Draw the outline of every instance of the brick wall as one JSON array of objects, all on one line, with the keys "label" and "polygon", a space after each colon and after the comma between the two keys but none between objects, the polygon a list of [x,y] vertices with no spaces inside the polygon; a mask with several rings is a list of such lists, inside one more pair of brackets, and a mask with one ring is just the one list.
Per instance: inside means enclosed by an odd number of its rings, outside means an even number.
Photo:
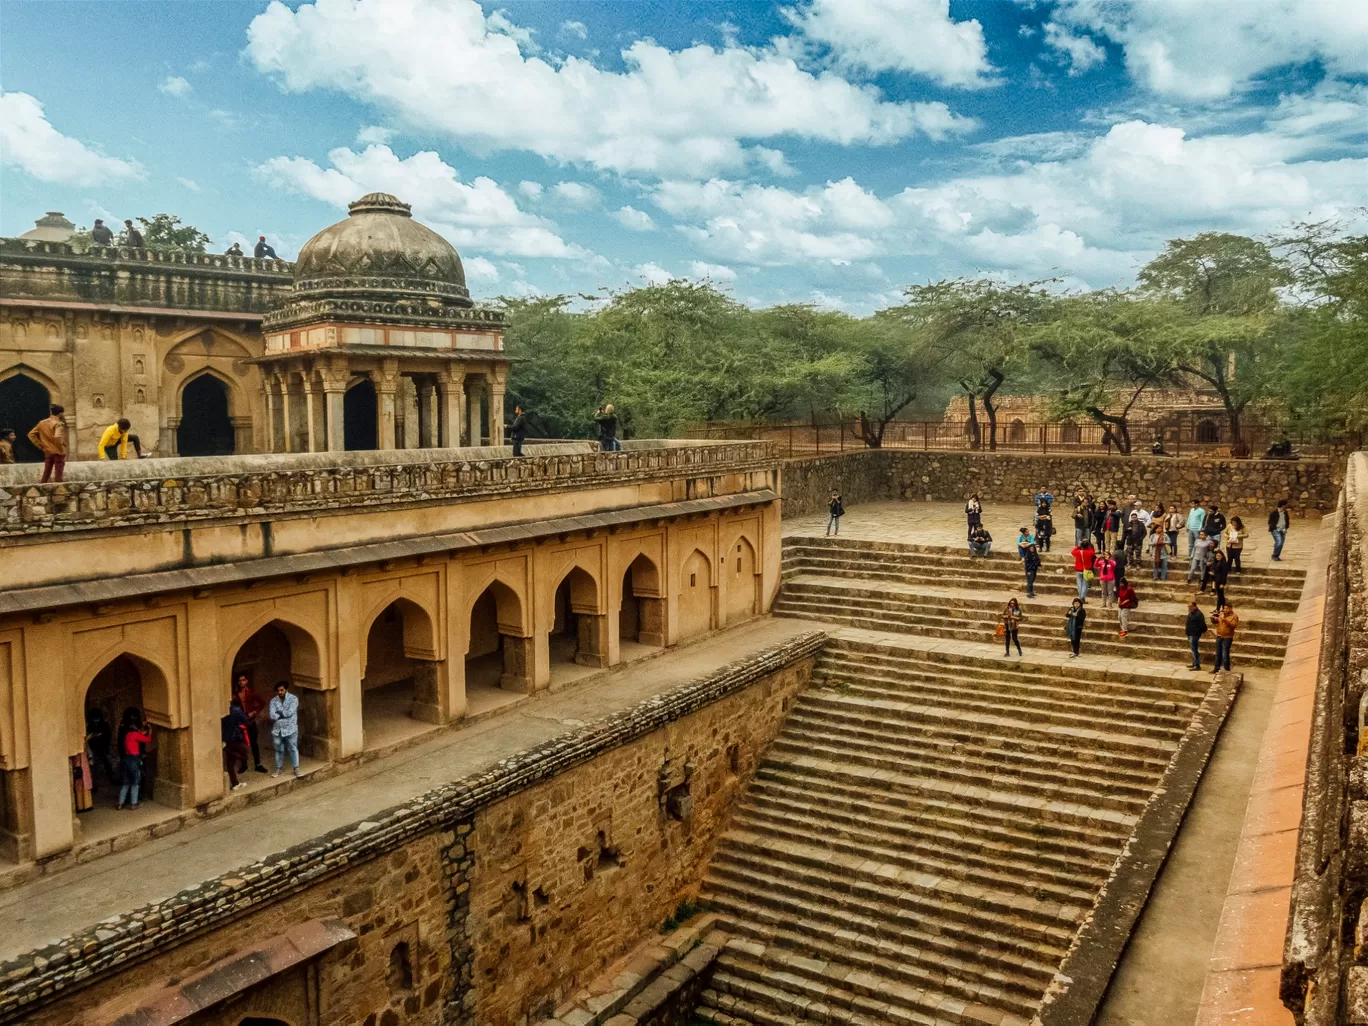
[{"label": "brick wall", "polygon": [[[33,1026],[79,1026],[136,992],[193,973],[244,945],[311,918],[338,918],[358,934],[356,945],[326,957],[320,969],[320,1026],[395,1026],[516,1022],[561,997],[632,947],[695,889],[730,804],[780,725],[789,698],[804,687],[825,634],[811,631],[381,813],[138,910],[125,912],[0,966],[0,1023],[22,1021]],[[413,986],[396,992],[389,975],[391,951],[401,940],[410,946]]]},{"label": "brick wall", "polygon": [[1218,502],[1227,511],[1258,520],[1281,498],[1288,498],[1295,515],[1320,515],[1333,511],[1343,475],[1343,460],[1311,458],[1295,461],[1174,458],[880,450],[787,461],[782,468],[785,517],[822,512],[832,487],[843,488],[846,504],[878,500],[962,501],[976,491],[986,503],[1026,504],[1042,483],[1050,486],[1057,496],[1070,494],[1080,486],[1098,496],[1121,497],[1134,493],[1145,499],[1162,499],[1184,507],[1193,496]]}]

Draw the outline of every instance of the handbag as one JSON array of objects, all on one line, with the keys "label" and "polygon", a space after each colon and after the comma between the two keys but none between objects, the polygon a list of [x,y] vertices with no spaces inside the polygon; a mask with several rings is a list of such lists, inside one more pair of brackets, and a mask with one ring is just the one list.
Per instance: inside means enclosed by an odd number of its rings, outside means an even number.
[{"label": "handbag", "polygon": [[995,627],[994,633],[995,637],[1000,638],[1004,637],[1006,633],[1006,628],[1003,622],[999,621]]},{"label": "handbag", "polygon": [[1097,580],[1097,575],[1092,569],[1083,570],[1083,576],[1085,581],[1092,582]]}]

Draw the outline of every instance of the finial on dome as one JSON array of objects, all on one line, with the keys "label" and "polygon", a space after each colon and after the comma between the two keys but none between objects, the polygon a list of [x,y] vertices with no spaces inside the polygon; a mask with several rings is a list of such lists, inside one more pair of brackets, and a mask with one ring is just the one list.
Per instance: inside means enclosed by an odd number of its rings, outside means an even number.
[{"label": "finial on dome", "polygon": [[393,195],[380,192],[375,192],[366,195],[348,205],[349,215],[354,215],[362,213],[387,213],[411,218],[411,206],[401,201]]}]

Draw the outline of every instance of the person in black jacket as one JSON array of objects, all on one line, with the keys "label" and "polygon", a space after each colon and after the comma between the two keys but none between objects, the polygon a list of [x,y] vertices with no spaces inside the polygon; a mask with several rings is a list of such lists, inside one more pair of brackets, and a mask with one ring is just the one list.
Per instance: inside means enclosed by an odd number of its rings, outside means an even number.
[{"label": "person in black jacket", "polygon": [[1210,576],[1215,588],[1216,607],[1218,611],[1224,607],[1226,601],[1225,592],[1230,570],[1230,562],[1222,550],[1216,549],[1209,568]]},{"label": "person in black jacket", "polygon": [[1023,558],[1026,583],[1026,598],[1035,599],[1034,586],[1036,578],[1041,566],[1041,558],[1036,544],[1027,545]]},{"label": "person in black jacket", "polygon": [[1272,561],[1279,561],[1288,530],[1290,526],[1290,519],[1287,499],[1278,500],[1277,507],[1268,514],[1268,528],[1273,540]]},{"label": "person in black jacket", "polygon": [[231,790],[237,790],[247,785],[239,780],[237,775],[247,769],[249,749],[247,733],[248,719],[238,699],[234,697],[230,702],[228,714],[221,718],[221,738],[224,748],[224,765],[229,777]]},{"label": "person in black jacket", "polygon": [[1145,525],[1137,513],[1132,512],[1125,526],[1123,534],[1128,563],[1138,564],[1147,532]]},{"label": "person in black jacket", "polygon": [[522,446],[527,432],[525,412],[521,406],[517,405],[514,409],[514,417],[509,426],[509,432],[512,442],[512,456],[517,457],[522,457]]},{"label": "person in black jacket", "polygon": [[1070,641],[1072,651],[1069,658],[1078,658],[1086,617],[1086,613],[1082,599],[1075,598],[1072,602],[1071,607],[1066,616],[1065,632]]},{"label": "person in black jacket", "polygon": [[618,419],[614,413],[614,408],[611,404],[607,404],[595,413],[594,418],[600,433],[600,450],[606,452],[619,451],[621,447],[617,439]]},{"label": "person in black jacket", "polygon": [[1227,524],[1226,516],[1220,512],[1217,504],[1212,503],[1207,511],[1203,526],[1209,538],[1217,539],[1221,538]]},{"label": "person in black jacket", "polygon": [[95,219],[93,228],[91,230],[92,241],[95,245],[106,246],[112,246],[114,242],[114,237],[112,232],[104,223],[102,219]]},{"label": "person in black jacket", "polygon": [[1185,627],[1185,631],[1189,642],[1192,658],[1189,670],[1200,670],[1199,641],[1208,629],[1206,618],[1199,609],[1196,601],[1189,601]]},{"label": "person in black jacket", "polygon": [[826,531],[827,535],[834,534],[839,537],[839,520],[845,514],[841,494],[837,491],[832,491],[829,503],[829,520]]},{"label": "person in black jacket", "polygon": [[142,235],[133,224],[132,219],[126,219],[124,223],[125,227],[124,235],[125,239],[125,245],[130,248],[137,249],[145,249],[145,242]]},{"label": "person in black jacket", "polygon": [[1106,551],[1104,547],[1105,535],[1105,527],[1108,515],[1107,505],[1105,501],[1099,501],[1091,513],[1091,526],[1094,539],[1094,548],[1098,551]]}]

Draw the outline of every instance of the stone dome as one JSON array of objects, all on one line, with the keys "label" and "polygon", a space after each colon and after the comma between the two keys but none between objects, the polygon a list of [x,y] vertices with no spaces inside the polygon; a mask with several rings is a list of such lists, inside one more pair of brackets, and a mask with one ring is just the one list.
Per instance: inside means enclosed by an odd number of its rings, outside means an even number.
[{"label": "stone dome", "polygon": [[463,266],[454,247],[434,231],[413,219],[410,205],[387,193],[371,193],[349,204],[349,216],[317,233],[302,247],[294,264],[294,293],[405,303],[471,306]]}]

